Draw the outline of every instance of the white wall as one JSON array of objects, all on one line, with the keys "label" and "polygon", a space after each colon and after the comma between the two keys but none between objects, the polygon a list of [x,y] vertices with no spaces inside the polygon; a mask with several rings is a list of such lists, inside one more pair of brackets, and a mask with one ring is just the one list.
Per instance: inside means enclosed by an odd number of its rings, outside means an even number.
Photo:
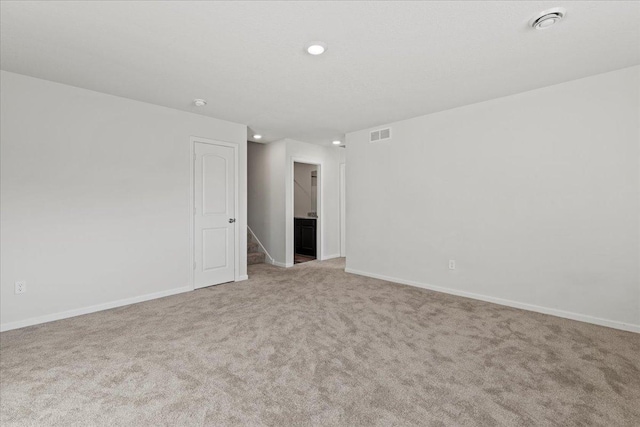
[{"label": "white wall", "polygon": [[[640,184],[639,176],[640,140],[640,67],[634,67],[391,124],[393,140],[372,144],[368,142],[369,129],[347,134],[347,219],[348,271],[422,286],[625,329],[640,331]],[[456,259],[457,270],[448,270],[448,259]]]},{"label": "white wall", "polygon": [[285,262],[285,244],[284,240],[285,230],[285,193],[284,182],[285,178],[286,144],[283,140],[266,144],[248,142],[248,224],[262,244],[270,257],[279,265],[284,266]]},{"label": "white wall", "polygon": [[339,256],[340,252],[339,181],[339,164],[344,161],[344,150],[336,147],[323,146],[287,139],[267,144],[249,143],[248,168],[249,191],[248,208],[249,225],[277,265],[284,266],[293,266],[293,165],[294,159],[305,162],[317,162],[322,164],[319,174],[319,198],[321,197],[319,217],[322,246],[320,259],[327,259]]},{"label": "white wall", "polygon": [[301,163],[295,163],[294,170],[295,185],[294,186],[294,217],[307,217],[309,213],[315,211],[313,206],[317,195],[317,186],[312,185],[312,178],[311,173],[318,170],[316,165]]},{"label": "white wall", "polygon": [[[237,143],[239,147],[239,184],[240,276],[246,275],[246,126],[6,72],[1,72],[1,190],[2,206],[1,229],[1,323],[5,329],[107,307],[125,301],[137,300],[188,290],[190,273],[190,135]],[[26,280],[27,293],[14,295],[14,281]]]}]

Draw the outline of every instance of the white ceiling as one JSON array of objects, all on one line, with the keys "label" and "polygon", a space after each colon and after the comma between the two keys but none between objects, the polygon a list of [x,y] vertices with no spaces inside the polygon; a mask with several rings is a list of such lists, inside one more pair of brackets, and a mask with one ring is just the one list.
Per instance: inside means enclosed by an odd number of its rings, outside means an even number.
[{"label": "white ceiling", "polygon": [[[250,2],[3,2],[1,6],[1,69],[241,123],[264,135],[267,141],[288,137],[309,142],[326,144],[348,132],[639,64],[640,62],[640,2],[597,1],[593,2]],[[567,8],[567,18],[550,29],[539,31],[528,28],[527,21],[540,11],[559,6]],[[302,51],[305,42],[323,40],[329,47],[325,54],[315,58]],[[208,106],[198,109],[190,103],[195,98],[207,98]]]}]

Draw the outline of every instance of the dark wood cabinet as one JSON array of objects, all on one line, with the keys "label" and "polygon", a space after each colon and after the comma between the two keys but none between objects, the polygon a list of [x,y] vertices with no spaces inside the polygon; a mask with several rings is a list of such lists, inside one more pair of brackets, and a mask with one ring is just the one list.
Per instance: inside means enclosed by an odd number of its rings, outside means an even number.
[{"label": "dark wood cabinet", "polygon": [[308,218],[295,218],[294,234],[295,246],[295,253],[297,254],[316,257],[316,219]]}]

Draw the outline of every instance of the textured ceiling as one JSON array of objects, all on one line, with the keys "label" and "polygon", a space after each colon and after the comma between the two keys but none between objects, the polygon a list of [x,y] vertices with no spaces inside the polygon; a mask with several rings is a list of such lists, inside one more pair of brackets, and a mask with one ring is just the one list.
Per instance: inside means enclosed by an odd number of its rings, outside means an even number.
[{"label": "textured ceiling", "polygon": [[[269,141],[284,137],[325,144],[344,133],[635,65],[640,63],[640,2],[596,2],[221,2],[6,2],[1,3],[1,69],[93,90],[246,124]],[[549,30],[537,31],[526,27],[529,19],[542,10],[558,6],[567,8],[567,18]],[[305,42],[322,39],[329,47],[325,54],[315,58],[302,51]],[[209,105],[198,110],[190,102],[195,98],[206,98]]]}]

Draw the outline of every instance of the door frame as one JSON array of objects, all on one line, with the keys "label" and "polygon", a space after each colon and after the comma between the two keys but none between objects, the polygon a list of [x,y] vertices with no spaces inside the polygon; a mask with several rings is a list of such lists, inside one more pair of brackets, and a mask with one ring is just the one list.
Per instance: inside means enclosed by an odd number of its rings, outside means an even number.
[{"label": "door frame", "polygon": [[317,187],[317,213],[318,217],[316,220],[316,260],[323,260],[322,250],[323,246],[322,230],[323,218],[324,215],[323,210],[323,163],[321,159],[314,158],[291,156],[287,170],[289,175],[286,180],[285,221],[285,267],[290,267],[294,265],[294,255],[295,249],[294,234],[294,201],[295,185],[294,180],[295,176],[294,171],[294,163],[300,163],[310,164],[318,166]]},{"label": "door frame", "polygon": [[340,257],[346,257],[346,163],[340,163]]},{"label": "door frame", "polygon": [[239,227],[239,223],[238,219],[239,213],[239,146],[237,143],[192,136],[190,138],[190,153],[189,157],[190,169],[189,221],[190,227],[189,250],[190,254],[189,258],[190,262],[189,267],[189,286],[191,290],[195,290],[194,276],[195,256],[195,223],[194,219],[195,197],[195,144],[199,143],[229,147],[233,149],[234,153],[234,209],[236,220],[234,224],[234,281],[238,281],[240,276],[239,271],[240,250]]}]

